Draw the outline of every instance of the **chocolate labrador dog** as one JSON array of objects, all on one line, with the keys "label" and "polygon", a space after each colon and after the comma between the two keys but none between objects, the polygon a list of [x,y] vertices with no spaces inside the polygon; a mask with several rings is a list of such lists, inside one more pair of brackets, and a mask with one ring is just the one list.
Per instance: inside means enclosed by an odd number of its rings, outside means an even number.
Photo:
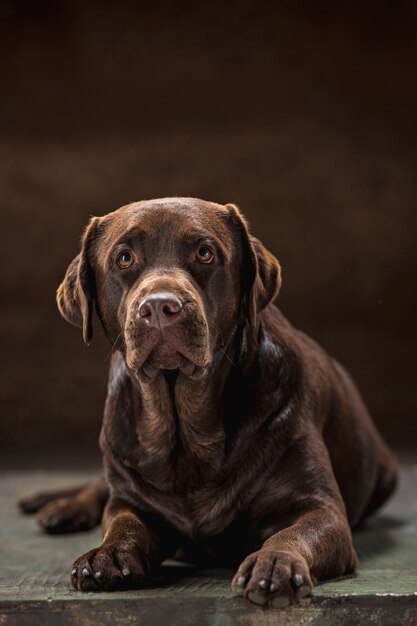
[{"label": "chocolate labrador dog", "polygon": [[221,205],[192,198],[168,198],[129,204],[105,216],[92,218],[83,236],[80,253],[72,261],[57,294],[58,308],[65,319],[82,328],[85,343],[91,342],[94,306],[113,351],[101,439],[106,479],[67,492],[39,495],[22,503],[24,511],[38,511],[39,522],[49,532],[69,532],[93,527],[102,519],[103,544],[76,559],[71,572],[72,588],[84,591],[136,588],[144,585],[164,558],[181,554],[183,558],[229,565],[241,563],[232,582],[233,591],[256,604],[282,608],[309,594],[316,581],[352,573],[357,563],[350,531],[385,501],[396,485],[397,463],[378,433],[350,376],[310,338],[294,329],[273,303],[282,284],[279,261],[250,233],[247,222],[234,204]]}]

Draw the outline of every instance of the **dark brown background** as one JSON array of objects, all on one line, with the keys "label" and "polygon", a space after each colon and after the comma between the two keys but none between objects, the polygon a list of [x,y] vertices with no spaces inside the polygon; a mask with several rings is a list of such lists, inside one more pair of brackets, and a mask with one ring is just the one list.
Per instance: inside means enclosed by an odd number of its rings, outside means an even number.
[{"label": "dark brown background", "polygon": [[18,465],[32,458],[39,465],[70,455],[73,466],[83,454],[95,449],[104,395],[108,349],[101,337],[87,350],[78,331],[63,322],[55,309],[54,293],[68,262],[77,251],[79,234],[90,215],[105,213],[131,200],[169,195],[192,195],[223,202],[236,202],[248,216],[254,230],[281,260],[285,277],[279,305],[295,324],[310,333],[352,370],[379,426],[393,442],[414,443],[416,436],[416,326],[417,16],[414,2],[292,2],[168,3],[0,0],[1,248],[1,451],[8,464]]}]

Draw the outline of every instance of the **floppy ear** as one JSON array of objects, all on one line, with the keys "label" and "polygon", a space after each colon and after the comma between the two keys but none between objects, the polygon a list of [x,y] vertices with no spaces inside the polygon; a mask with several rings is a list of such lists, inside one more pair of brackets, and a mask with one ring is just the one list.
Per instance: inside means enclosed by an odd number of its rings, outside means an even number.
[{"label": "floppy ear", "polygon": [[277,296],[281,286],[281,267],[274,255],[267,250],[261,242],[250,234],[248,225],[246,220],[235,204],[227,204],[226,206],[236,227],[240,233],[243,254],[241,276],[241,291],[246,314],[252,327],[256,325],[257,315]]},{"label": "floppy ear", "polygon": [[73,260],[68,267],[64,278],[57,291],[57,302],[58,308],[62,316],[70,323],[83,329],[83,339],[88,346],[93,336],[92,318],[93,314],[93,305],[95,294],[95,286],[94,273],[91,267],[89,259],[89,254],[92,242],[96,235],[97,226],[99,219],[94,217],[87,227],[82,237],[81,244],[81,251]]}]

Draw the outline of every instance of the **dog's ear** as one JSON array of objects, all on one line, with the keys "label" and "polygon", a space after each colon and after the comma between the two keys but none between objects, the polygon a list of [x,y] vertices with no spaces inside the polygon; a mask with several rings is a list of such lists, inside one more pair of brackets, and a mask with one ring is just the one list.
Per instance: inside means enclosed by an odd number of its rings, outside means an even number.
[{"label": "dog's ear", "polygon": [[84,341],[88,346],[91,341],[93,334],[92,320],[93,314],[93,304],[95,296],[95,285],[94,272],[91,266],[90,261],[91,246],[97,235],[97,229],[99,218],[93,218],[85,230],[81,240],[81,248],[80,252],[69,265],[64,278],[57,291],[57,302],[58,308],[62,316],[70,323],[78,327],[82,328]]},{"label": "dog's ear", "polygon": [[246,315],[251,325],[255,327],[258,314],[277,296],[281,286],[281,267],[274,255],[267,250],[261,242],[250,234],[248,225],[246,220],[235,204],[227,204],[226,206],[232,218],[235,227],[239,231],[242,248],[241,291]]}]

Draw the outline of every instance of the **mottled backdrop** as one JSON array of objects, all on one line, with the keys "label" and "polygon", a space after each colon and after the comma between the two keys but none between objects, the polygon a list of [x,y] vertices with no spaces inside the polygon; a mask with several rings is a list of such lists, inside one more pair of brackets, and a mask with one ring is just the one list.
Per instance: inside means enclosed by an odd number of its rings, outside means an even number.
[{"label": "mottled backdrop", "polygon": [[0,67],[1,363],[1,449],[3,463],[17,466],[33,459],[37,466],[70,457],[70,464],[95,449],[104,396],[109,349],[98,332],[90,349],[83,345],[79,331],[59,319],[54,300],[55,290],[77,248],[79,236],[90,215],[101,215],[131,200],[169,195],[191,195],[222,202],[236,202],[250,219],[253,230],[282,261],[284,281],[279,303],[294,324],[311,334],[349,367],[360,387],[378,424],[393,442],[414,443],[417,437],[416,364],[417,332],[416,279],[417,177],[417,9],[414,2],[247,1],[233,2],[142,2],[0,0]]}]

